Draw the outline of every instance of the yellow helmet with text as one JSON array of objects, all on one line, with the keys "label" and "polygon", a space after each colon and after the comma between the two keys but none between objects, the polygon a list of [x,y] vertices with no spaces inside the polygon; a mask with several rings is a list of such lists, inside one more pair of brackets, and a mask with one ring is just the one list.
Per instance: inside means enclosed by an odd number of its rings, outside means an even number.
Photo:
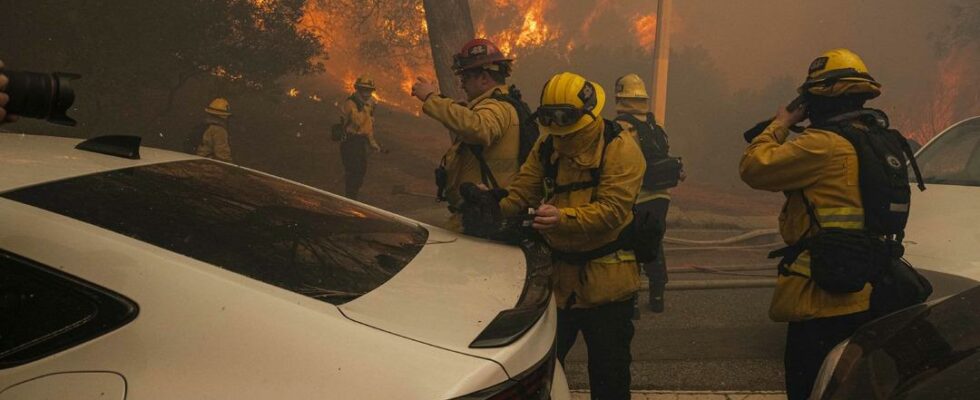
[{"label": "yellow helmet with text", "polygon": [[230,109],[230,105],[227,99],[218,97],[212,100],[209,105],[205,109],[206,112],[210,114],[222,117],[226,117],[231,115]]},{"label": "yellow helmet with text", "polygon": [[808,93],[812,95],[827,97],[835,97],[845,95],[866,95],[869,99],[879,96],[881,92],[881,85],[870,74],[866,65],[858,55],[847,49],[840,48],[831,50],[824,53],[810,64],[806,81],[802,84],[798,90],[800,94]]},{"label": "yellow helmet with text", "polygon": [[539,107],[535,114],[543,133],[558,136],[565,135],[579,130],[600,119],[605,100],[605,93],[601,86],[574,73],[564,72],[556,75],[549,79],[542,90]]},{"label": "yellow helmet with text", "polygon": [[644,81],[635,73],[633,73],[620,77],[616,82],[616,98],[631,98],[648,99],[649,97],[646,90]]}]

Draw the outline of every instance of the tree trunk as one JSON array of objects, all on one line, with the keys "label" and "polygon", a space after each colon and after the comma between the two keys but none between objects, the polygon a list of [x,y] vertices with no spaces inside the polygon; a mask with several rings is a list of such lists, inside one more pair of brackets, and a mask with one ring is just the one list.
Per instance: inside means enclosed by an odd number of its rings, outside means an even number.
[{"label": "tree trunk", "polygon": [[422,0],[424,8],[433,60],[440,90],[443,95],[462,101],[466,98],[451,68],[454,54],[468,41],[474,38],[474,29],[469,7],[468,0]]}]

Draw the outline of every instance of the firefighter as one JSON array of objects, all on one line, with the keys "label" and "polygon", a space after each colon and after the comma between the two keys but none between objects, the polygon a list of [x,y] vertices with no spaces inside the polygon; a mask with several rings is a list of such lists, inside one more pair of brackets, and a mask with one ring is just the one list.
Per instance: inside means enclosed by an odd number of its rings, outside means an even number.
[{"label": "firefighter", "polygon": [[195,153],[200,156],[209,157],[228,162],[232,162],[231,150],[229,143],[228,120],[231,115],[229,102],[224,98],[219,97],[212,100],[205,110],[207,114],[205,121],[206,126]]},{"label": "firefighter", "polygon": [[[619,78],[616,82],[616,121],[621,125],[624,133],[629,135],[640,144],[647,163],[646,175],[637,202],[637,210],[652,215],[664,229],[660,231],[661,236],[666,229],[666,219],[671,197],[668,189],[677,184],[679,180],[683,180],[683,170],[666,171],[671,160],[668,154],[668,145],[666,133],[656,122],[649,110],[648,97],[643,80],[637,74],[629,74]],[[649,307],[651,311],[659,313],[664,311],[664,297],[665,286],[668,280],[665,257],[661,237],[657,237],[658,250],[656,261],[642,264],[643,269],[649,280]],[[666,181],[661,177],[667,177]]]},{"label": "firefighter", "polygon": [[542,131],[542,136],[508,189],[509,195],[500,201],[501,212],[506,216],[512,217],[527,213],[528,208],[534,208],[533,227],[552,249],[554,259],[553,292],[558,305],[557,352],[562,363],[580,331],[587,345],[589,380],[593,399],[630,399],[630,345],[634,331],[632,319],[636,296],[640,286],[640,274],[634,253],[623,249],[622,233],[630,226],[633,219],[632,208],[639,193],[644,169],[643,156],[635,140],[618,134],[620,130],[616,123],[602,119],[600,115],[605,102],[605,93],[599,85],[573,73],[566,72],[553,76],[544,87],[536,115]]},{"label": "firefighter", "polygon": [[[781,235],[788,246],[806,242],[827,228],[863,229],[865,221],[858,181],[858,161],[856,149],[847,139],[830,130],[813,128],[856,112],[863,113],[864,102],[880,95],[880,84],[871,77],[863,61],[854,53],[843,48],[825,52],[811,64],[807,78],[798,91],[805,103],[791,110],[780,106],[775,119],[748,145],[739,165],[742,180],[755,189],[785,192],[786,200],[779,219]],[[810,250],[803,250],[792,260],[782,262],[769,312],[771,320],[788,323],[784,361],[787,396],[791,400],[808,398],[823,360],[832,348],[855,332],[859,326],[870,319],[869,309],[871,285],[858,286],[858,291],[849,293],[829,291],[810,278]],[[788,140],[789,128],[808,118],[811,125],[793,140]],[[842,121],[864,132],[870,129],[866,119]]]},{"label": "firefighter", "polygon": [[520,126],[521,121],[516,108],[505,99],[514,88],[506,84],[512,68],[512,59],[505,56],[493,42],[485,39],[473,39],[465,44],[454,58],[453,68],[467,97],[466,104],[456,103],[453,99],[437,94],[433,84],[420,77],[412,88],[412,95],[423,102],[422,109],[425,114],[441,123],[453,133],[453,143],[444,155],[436,172],[437,197],[448,202],[448,207],[451,214],[448,225],[451,230],[462,231],[461,212],[462,199],[459,193],[459,186],[465,182],[481,183],[489,187],[503,188],[509,184],[519,168]]},{"label": "firefighter", "polygon": [[382,148],[375,139],[374,132],[374,111],[376,107],[376,102],[372,96],[376,88],[373,80],[365,76],[360,76],[355,80],[353,93],[344,101],[341,107],[341,122],[343,129],[343,133],[340,143],[341,156],[344,169],[345,185],[345,196],[351,199],[357,199],[367,169],[367,148],[369,147],[375,152],[381,152]]}]

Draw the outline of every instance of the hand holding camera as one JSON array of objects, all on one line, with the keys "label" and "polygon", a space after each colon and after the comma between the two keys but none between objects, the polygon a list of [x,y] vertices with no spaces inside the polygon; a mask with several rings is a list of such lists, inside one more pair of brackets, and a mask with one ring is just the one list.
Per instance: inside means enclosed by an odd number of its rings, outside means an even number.
[{"label": "hand holding camera", "polygon": [[792,127],[803,121],[807,118],[806,111],[806,104],[800,96],[793,100],[790,104],[785,107],[780,107],[777,111],[775,121],[779,122],[782,126],[788,127]]},{"label": "hand holding camera", "polygon": [[777,114],[774,118],[762,121],[757,124],[743,133],[743,137],[747,143],[750,143],[758,136],[774,121],[778,120],[784,126],[790,130],[799,133],[805,129],[797,124],[807,118],[806,107],[806,101],[805,96],[801,95],[792,100],[788,105],[777,110]]},{"label": "hand holding camera", "polygon": [[2,73],[3,63],[4,62],[0,61],[0,123],[9,121],[13,121],[16,117],[13,115],[8,115],[8,114],[5,108],[9,100],[9,96],[5,92],[6,87],[9,81],[7,77]]}]

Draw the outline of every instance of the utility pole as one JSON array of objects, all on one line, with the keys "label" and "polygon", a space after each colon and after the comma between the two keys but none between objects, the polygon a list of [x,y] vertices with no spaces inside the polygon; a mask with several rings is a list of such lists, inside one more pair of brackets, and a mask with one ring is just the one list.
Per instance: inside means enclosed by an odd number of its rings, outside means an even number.
[{"label": "utility pole", "polygon": [[668,72],[670,48],[669,43],[669,24],[672,0],[658,0],[656,35],[655,41],[654,58],[654,66],[651,92],[653,101],[650,103],[651,111],[660,125],[665,126],[666,107]]},{"label": "utility pole", "polygon": [[433,61],[441,94],[457,100],[466,100],[465,94],[457,83],[457,79],[452,70],[452,64],[453,56],[463,44],[474,38],[474,29],[468,0],[422,0],[424,9]]}]

